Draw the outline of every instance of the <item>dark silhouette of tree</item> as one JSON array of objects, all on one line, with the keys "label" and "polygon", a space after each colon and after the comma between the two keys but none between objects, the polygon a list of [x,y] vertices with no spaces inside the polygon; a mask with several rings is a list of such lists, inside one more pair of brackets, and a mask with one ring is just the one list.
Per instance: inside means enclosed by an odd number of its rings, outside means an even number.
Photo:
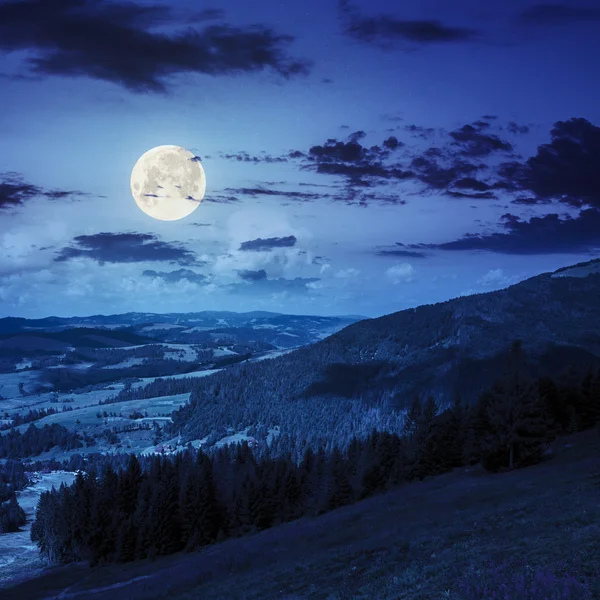
[{"label": "dark silhouette of tree", "polygon": [[18,531],[18,528],[26,522],[26,516],[23,510],[18,504],[16,496],[12,495],[9,500],[0,503],[0,534]]},{"label": "dark silhouette of tree", "polygon": [[525,381],[517,375],[513,379],[495,385],[490,393],[483,396],[481,401],[483,406],[487,427],[481,439],[482,459],[485,466],[491,468],[505,466],[512,470],[516,461],[530,461],[538,458],[542,450],[542,445],[548,438],[548,421],[534,381]]},{"label": "dark silhouette of tree", "polygon": [[336,445],[329,457],[328,463],[327,498],[326,510],[331,510],[351,503],[354,499],[354,492],[349,481],[347,465],[339,448]]},{"label": "dark silhouette of tree", "polygon": [[[43,555],[55,562],[123,562],[190,550],[234,536],[243,535],[304,516],[313,516],[384,491],[392,486],[447,471],[467,463],[481,462],[489,471],[526,466],[541,459],[545,443],[567,426],[565,416],[583,426],[590,426],[598,404],[600,381],[598,373],[557,383],[549,379],[532,380],[525,371],[521,345],[512,347],[504,377],[482,395],[474,407],[464,406],[459,397],[441,412],[431,397],[423,403],[416,398],[408,414],[408,436],[402,437],[388,431],[373,430],[350,439],[348,444],[331,443],[310,447],[314,441],[282,435],[280,446],[251,447],[246,443],[203,451],[190,448],[175,456],[140,456],[89,454],[85,462],[86,474],[78,474],[73,485],[41,494],[31,535]],[[22,483],[22,471],[9,461],[0,470],[6,500],[14,494],[8,480]],[[570,394],[569,414],[562,410],[560,401]],[[228,394],[226,380],[218,392]]]}]

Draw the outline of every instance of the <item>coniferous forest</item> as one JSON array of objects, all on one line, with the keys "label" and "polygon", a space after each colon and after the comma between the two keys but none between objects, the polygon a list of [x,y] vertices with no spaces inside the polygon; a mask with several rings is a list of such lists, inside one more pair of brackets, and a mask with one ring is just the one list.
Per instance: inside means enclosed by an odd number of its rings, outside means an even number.
[{"label": "coniferous forest", "polygon": [[[600,421],[600,372],[589,371],[583,379],[574,377],[558,383],[551,378],[529,379],[517,369],[481,395],[475,405],[465,405],[458,396],[451,406],[441,412],[432,397],[425,400],[415,397],[407,414],[404,436],[374,430],[366,439],[354,439],[345,447],[307,449],[299,462],[291,454],[262,453],[259,457],[246,443],[220,448],[207,453],[190,448],[175,456],[99,456],[86,462],[86,473],[79,472],[74,485],[42,494],[30,535],[44,556],[54,562],[88,561],[92,564],[150,558],[196,548],[231,537],[244,535],[305,516],[317,515],[365,498],[395,486],[449,471],[456,467],[480,463],[491,472],[528,466],[544,460],[549,443],[558,435],[590,428]],[[518,344],[515,348],[515,365],[520,361]]]},{"label": "coniferous forest", "polygon": [[27,483],[27,479],[24,467],[22,463],[18,461],[9,460],[0,464],[0,534],[12,532],[17,530],[19,526],[25,523],[25,513],[18,504],[15,492],[24,487]]}]

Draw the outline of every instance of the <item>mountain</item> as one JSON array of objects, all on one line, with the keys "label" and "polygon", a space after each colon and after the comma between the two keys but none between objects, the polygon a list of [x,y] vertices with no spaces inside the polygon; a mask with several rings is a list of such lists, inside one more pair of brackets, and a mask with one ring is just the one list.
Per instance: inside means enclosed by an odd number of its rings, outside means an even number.
[{"label": "mountain", "polygon": [[271,360],[253,364],[243,364],[194,382],[190,403],[174,414],[174,425],[190,439],[206,435],[217,428],[260,422],[281,427],[300,442],[312,438],[316,444],[348,432],[368,432],[372,427],[397,429],[390,409],[405,407],[415,394],[432,395],[441,405],[450,402],[457,393],[470,402],[503,374],[513,341],[521,339],[527,358],[527,368],[532,375],[555,374],[567,364],[580,371],[600,365],[600,284],[599,261],[595,260],[531,278],[503,290],[463,297],[357,322],[319,342]]},{"label": "mountain", "polygon": [[[229,344],[255,342],[264,345],[262,349],[291,348],[317,341],[347,325],[365,317],[355,316],[325,317],[319,316],[291,315],[261,311],[242,313],[219,311],[206,311],[194,313],[132,313],[83,317],[28,319],[11,317],[0,319],[0,348],[18,348],[63,349],[68,345],[75,347],[111,347],[161,342],[189,344],[200,344],[222,340]],[[49,340],[43,343],[41,339]]]},{"label": "mountain", "polygon": [[18,352],[19,350],[32,351],[38,350],[49,352],[62,352],[70,348],[116,348],[144,344],[155,343],[155,341],[147,336],[140,336],[128,330],[121,330],[115,331],[85,327],[75,327],[67,329],[55,330],[51,328],[45,330],[41,328],[23,330],[19,332],[0,334],[0,348]]}]

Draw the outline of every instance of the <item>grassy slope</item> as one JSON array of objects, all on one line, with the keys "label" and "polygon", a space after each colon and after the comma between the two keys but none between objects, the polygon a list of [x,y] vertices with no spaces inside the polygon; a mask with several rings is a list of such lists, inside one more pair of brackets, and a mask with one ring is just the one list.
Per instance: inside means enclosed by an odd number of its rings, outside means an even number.
[{"label": "grassy slope", "polygon": [[574,571],[591,585],[595,597],[600,597],[600,581],[592,575],[600,560],[600,436],[597,429],[556,441],[554,458],[535,467],[497,475],[486,475],[475,469],[465,474],[464,469],[397,489],[318,518],[301,520],[246,538],[231,540],[196,553],[171,556],[152,562],[91,569],[81,565],[61,568],[0,594],[3,599],[55,597],[65,589],[61,598],[85,598],[117,600],[128,598],[169,598],[173,600],[262,599],[383,599],[454,600],[457,574],[480,567],[486,573],[488,563],[506,558],[522,569],[548,566],[559,576],[564,570]]}]

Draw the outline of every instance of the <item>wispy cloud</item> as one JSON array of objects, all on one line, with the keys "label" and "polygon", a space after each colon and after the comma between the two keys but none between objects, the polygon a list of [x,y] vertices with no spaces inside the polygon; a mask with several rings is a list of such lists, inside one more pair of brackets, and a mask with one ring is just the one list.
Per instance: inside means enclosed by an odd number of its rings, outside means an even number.
[{"label": "wispy cloud", "polygon": [[[31,73],[41,76],[83,76],[112,82],[136,92],[166,92],[172,76],[184,73],[199,73],[214,76],[243,72],[256,72],[269,68],[285,78],[309,72],[308,61],[289,58],[284,49],[293,40],[292,36],[277,33],[271,28],[260,25],[243,28],[221,23],[208,25],[201,29],[189,28],[190,19],[181,19],[169,5],[148,6],[122,1],[107,3],[90,0],[19,0],[0,3],[0,51],[9,52],[25,50],[31,55],[25,61]],[[191,22],[198,24],[207,20],[222,19],[222,11],[203,11],[192,16]],[[153,27],[164,25],[189,25],[178,33],[156,32]]]},{"label": "wispy cloud", "polygon": [[296,244],[297,240],[294,235],[283,237],[276,237],[263,239],[259,238],[252,240],[242,242],[239,248],[240,251],[269,251],[275,248],[281,248],[292,247]]},{"label": "wispy cloud", "polygon": [[198,284],[202,284],[206,283],[206,276],[195,272],[189,269],[180,269],[175,271],[163,272],[159,272],[152,270],[144,270],[142,275],[146,277],[157,278],[169,283],[176,283],[180,281],[187,281]]},{"label": "wispy cloud", "polygon": [[162,261],[184,265],[194,265],[199,263],[193,253],[180,244],[160,241],[154,234],[136,233],[110,233],[104,232],[99,234],[76,236],[71,245],[63,248],[58,252],[54,260],[58,263],[79,258],[88,258],[101,264],[108,263],[157,262]]},{"label": "wispy cloud", "polygon": [[389,49],[399,42],[410,43],[413,47],[421,45],[457,43],[471,41],[477,37],[477,33],[473,28],[451,26],[434,19],[412,20],[402,19],[389,14],[381,14],[373,17],[362,14],[353,6],[349,0],[339,0],[338,4],[345,35],[365,43],[374,44]]},{"label": "wispy cloud", "polygon": [[73,200],[90,195],[83,192],[72,190],[52,190],[44,189],[36,185],[26,182],[20,174],[12,172],[8,172],[0,174],[0,210],[3,209],[23,206],[26,202],[35,198],[45,198],[52,201],[59,200]]},{"label": "wispy cloud", "polygon": [[482,250],[496,253],[524,255],[547,254],[586,253],[600,249],[600,209],[586,209],[574,218],[561,216],[555,213],[523,220],[513,214],[504,214],[503,219],[502,231],[488,234],[476,234],[470,233],[459,239],[439,244],[415,244],[407,247],[419,250],[426,249],[453,250]]}]

